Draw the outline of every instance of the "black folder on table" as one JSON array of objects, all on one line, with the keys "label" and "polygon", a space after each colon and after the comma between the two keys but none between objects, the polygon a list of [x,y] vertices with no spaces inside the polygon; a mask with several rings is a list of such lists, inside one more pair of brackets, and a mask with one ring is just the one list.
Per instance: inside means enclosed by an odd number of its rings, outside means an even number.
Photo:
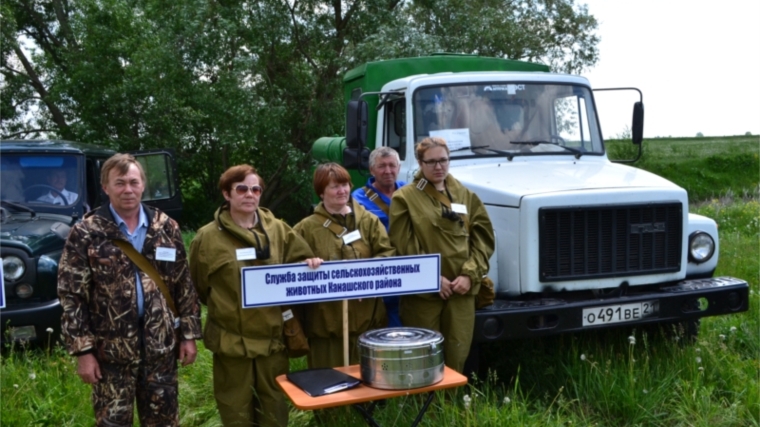
[{"label": "black folder on table", "polygon": [[286,376],[289,381],[297,386],[310,396],[315,397],[333,393],[354,387],[360,384],[361,381],[349,375],[331,368],[317,368],[315,369],[308,369],[290,373],[289,372]]}]

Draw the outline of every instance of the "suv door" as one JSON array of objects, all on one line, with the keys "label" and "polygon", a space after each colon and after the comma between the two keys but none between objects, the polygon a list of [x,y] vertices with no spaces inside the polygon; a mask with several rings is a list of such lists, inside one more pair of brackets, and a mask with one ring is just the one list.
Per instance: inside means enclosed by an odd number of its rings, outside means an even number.
[{"label": "suv door", "polygon": [[175,220],[179,221],[182,209],[182,201],[174,155],[174,151],[169,149],[155,149],[130,152],[142,166],[146,175],[145,189],[142,201],[147,204],[163,211]]}]

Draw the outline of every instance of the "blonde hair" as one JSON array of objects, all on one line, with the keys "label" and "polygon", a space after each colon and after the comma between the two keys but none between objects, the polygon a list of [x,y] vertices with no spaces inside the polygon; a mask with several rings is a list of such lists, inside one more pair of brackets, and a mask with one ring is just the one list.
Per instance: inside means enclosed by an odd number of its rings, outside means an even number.
[{"label": "blonde hair", "polygon": [[436,147],[444,147],[448,156],[450,151],[446,142],[443,138],[437,137],[426,137],[419,142],[415,148],[415,156],[418,161],[421,161],[424,156],[424,153],[430,149]]}]

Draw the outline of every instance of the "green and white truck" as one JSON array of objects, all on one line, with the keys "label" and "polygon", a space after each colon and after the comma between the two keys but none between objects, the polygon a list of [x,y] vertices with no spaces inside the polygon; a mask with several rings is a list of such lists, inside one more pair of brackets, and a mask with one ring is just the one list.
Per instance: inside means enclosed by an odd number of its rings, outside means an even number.
[{"label": "green and white truck", "polygon": [[[479,196],[486,206],[495,230],[496,246],[488,275],[495,285],[496,299],[492,305],[477,310],[474,343],[538,336],[589,329],[661,323],[686,326],[688,333],[695,334],[701,317],[735,313],[748,310],[748,283],[732,277],[713,277],[719,258],[718,226],[712,219],[690,213],[687,192],[672,182],[648,172],[608,159],[596,108],[594,91],[585,77],[553,73],[542,64],[468,55],[438,55],[371,62],[346,72],[343,81],[347,107],[346,136],[319,138],[311,150],[316,161],[334,161],[344,165],[351,173],[355,188],[366,184],[368,154],[374,147],[389,146],[398,151],[402,163],[399,179],[411,181],[418,167],[414,154],[415,143],[428,136],[445,137],[451,150],[450,173]],[[632,138],[641,154],[644,112],[642,101],[633,103]]]}]

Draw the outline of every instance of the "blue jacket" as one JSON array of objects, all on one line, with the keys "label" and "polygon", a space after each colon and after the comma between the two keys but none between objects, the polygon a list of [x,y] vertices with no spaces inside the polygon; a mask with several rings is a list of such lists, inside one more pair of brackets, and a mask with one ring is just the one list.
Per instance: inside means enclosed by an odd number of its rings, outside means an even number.
[{"label": "blue jacket", "polygon": [[[360,187],[352,192],[352,197],[367,210],[379,218],[386,229],[387,232],[389,228],[389,218],[374,202],[369,200],[364,191],[364,187]],[[377,193],[380,198],[390,207],[391,200],[386,196],[374,187],[375,177],[370,177],[367,182],[367,186]],[[402,181],[396,181],[396,190],[405,185],[406,183]]]}]

